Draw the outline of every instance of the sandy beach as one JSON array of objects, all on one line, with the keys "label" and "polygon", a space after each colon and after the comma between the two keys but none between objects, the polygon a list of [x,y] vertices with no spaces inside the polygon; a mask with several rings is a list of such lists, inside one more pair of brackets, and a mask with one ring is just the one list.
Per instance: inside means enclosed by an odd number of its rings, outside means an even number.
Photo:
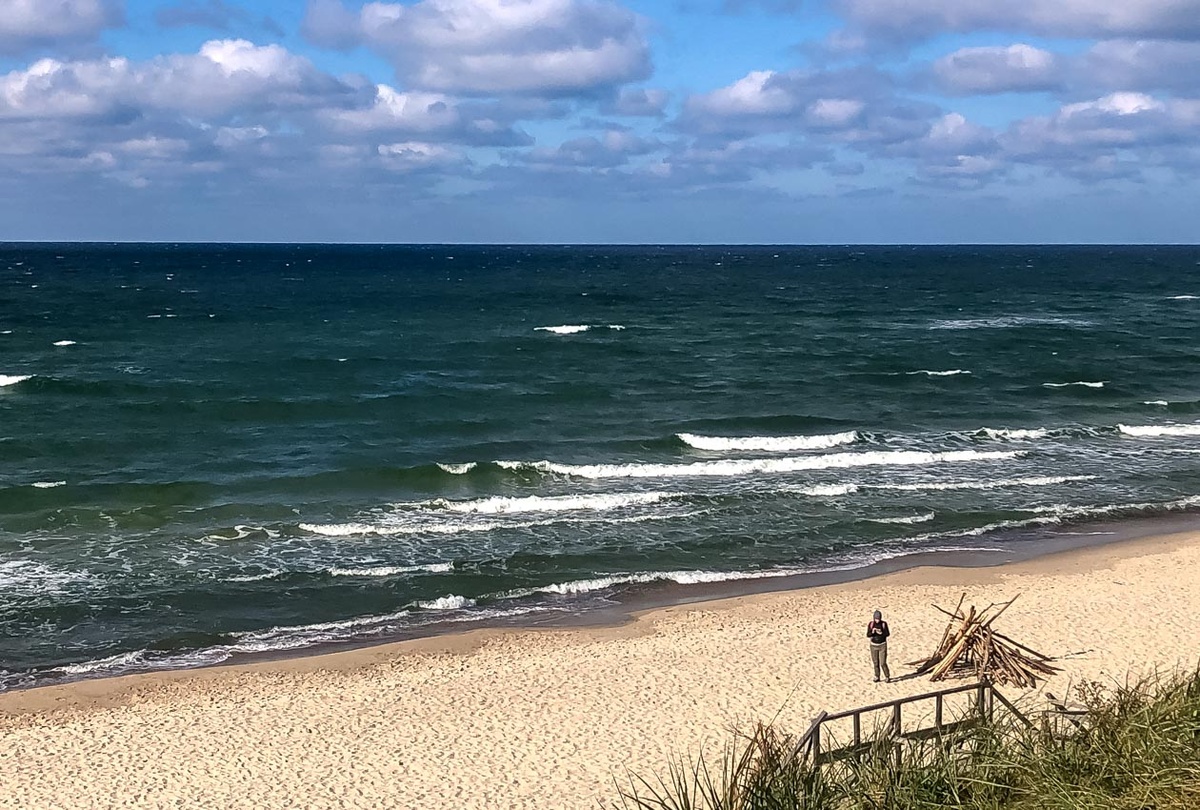
[{"label": "sandy beach", "polygon": [[660,772],[670,757],[724,744],[730,728],[775,716],[785,728],[800,732],[818,711],[840,709],[930,689],[924,678],[873,684],[863,630],[873,608],[882,609],[892,625],[891,660],[895,676],[910,671],[901,663],[931,652],[945,623],[930,604],[953,605],[963,591],[978,606],[1022,594],[1002,621],[1005,632],[1059,659],[1063,672],[1042,689],[1062,694],[1081,679],[1123,680],[1127,674],[1194,666],[1199,659],[1200,533],[1185,533],[1080,550],[989,569],[918,568],[852,583],[653,610],[618,628],[476,632],[285,661],[92,681],[0,695],[0,808],[202,807],[207,808],[596,808],[616,800],[615,778]]}]

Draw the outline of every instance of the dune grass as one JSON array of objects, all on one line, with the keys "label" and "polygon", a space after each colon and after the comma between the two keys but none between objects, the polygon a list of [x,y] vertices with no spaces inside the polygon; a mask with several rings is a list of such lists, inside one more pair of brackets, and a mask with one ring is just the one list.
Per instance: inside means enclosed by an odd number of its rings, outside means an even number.
[{"label": "dune grass", "polygon": [[703,758],[670,762],[664,775],[649,778],[630,774],[613,807],[622,810],[932,810],[937,807],[969,810],[1200,810],[1200,673],[1155,677],[1108,686],[1090,682],[1075,690],[1074,699],[1089,710],[1078,726],[1053,718],[1029,728],[1010,716],[998,715],[994,723],[938,739],[906,744],[898,767],[893,743],[883,732],[877,734],[870,753],[815,769],[805,760],[791,755],[794,740],[771,725],[759,725],[749,733],[737,734],[714,764]]}]

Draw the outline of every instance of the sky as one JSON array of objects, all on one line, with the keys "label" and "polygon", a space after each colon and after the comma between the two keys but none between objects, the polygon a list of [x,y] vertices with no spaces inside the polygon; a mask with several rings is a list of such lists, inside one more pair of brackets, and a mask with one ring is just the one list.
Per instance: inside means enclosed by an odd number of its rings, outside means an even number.
[{"label": "sky", "polygon": [[1143,243],[1200,242],[1200,0],[382,0],[0,0],[0,240],[502,243]]}]

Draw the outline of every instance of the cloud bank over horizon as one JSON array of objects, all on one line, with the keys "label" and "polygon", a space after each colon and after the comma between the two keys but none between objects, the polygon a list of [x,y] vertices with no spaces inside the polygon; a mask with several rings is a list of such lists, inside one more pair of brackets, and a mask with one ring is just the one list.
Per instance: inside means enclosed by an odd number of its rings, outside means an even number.
[{"label": "cloud bank over horizon", "polygon": [[188,239],[358,241],[959,241],[1196,241],[1185,203],[1200,191],[1200,0],[1022,0],[1000,5],[982,0],[837,0],[807,5],[714,3],[706,8],[627,0],[419,0],[405,3],[310,0],[287,12],[262,0],[54,0],[0,0],[0,184],[6,199],[3,239]]}]

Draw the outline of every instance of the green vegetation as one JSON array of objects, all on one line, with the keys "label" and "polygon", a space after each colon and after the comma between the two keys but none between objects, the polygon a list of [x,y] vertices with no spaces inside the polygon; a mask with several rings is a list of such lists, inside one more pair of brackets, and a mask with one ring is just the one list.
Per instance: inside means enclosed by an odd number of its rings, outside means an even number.
[{"label": "green vegetation", "polygon": [[1186,676],[1156,677],[1109,688],[1092,682],[1076,690],[1075,699],[1089,710],[1076,726],[1057,717],[1028,727],[1010,715],[997,715],[995,722],[942,738],[906,744],[900,766],[896,761],[894,745],[884,732],[877,733],[870,753],[827,763],[820,770],[791,754],[794,741],[771,726],[761,725],[728,745],[718,765],[680,760],[672,764],[664,777],[630,776],[615,807],[627,810],[930,810],[937,807],[970,810],[1197,810],[1200,806],[1200,671]]}]

